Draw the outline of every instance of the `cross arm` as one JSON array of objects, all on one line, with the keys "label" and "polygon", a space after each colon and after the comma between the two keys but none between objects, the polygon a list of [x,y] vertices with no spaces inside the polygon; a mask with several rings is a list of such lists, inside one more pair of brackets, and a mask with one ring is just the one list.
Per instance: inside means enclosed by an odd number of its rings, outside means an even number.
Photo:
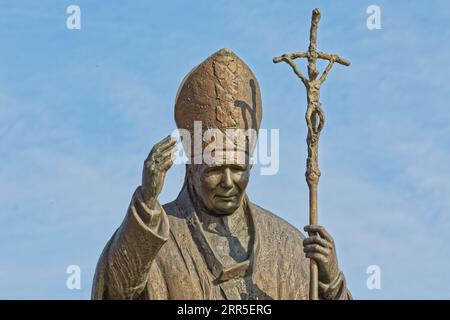
[{"label": "cross arm", "polygon": [[289,54],[284,54],[278,57],[275,57],[273,60],[274,63],[279,63],[277,62],[285,61],[286,58],[293,60],[299,58],[307,58],[308,56],[308,52],[299,52],[295,53]]},{"label": "cross arm", "polygon": [[334,55],[323,52],[317,52],[317,57],[323,60],[333,60],[338,63],[345,66],[350,66],[351,62],[348,60],[337,55]]}]

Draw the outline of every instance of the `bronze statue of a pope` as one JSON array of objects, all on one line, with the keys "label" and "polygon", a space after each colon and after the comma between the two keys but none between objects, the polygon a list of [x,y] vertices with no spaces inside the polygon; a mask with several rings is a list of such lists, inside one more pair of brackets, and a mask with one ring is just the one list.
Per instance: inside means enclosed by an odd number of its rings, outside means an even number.
[{"label": "bronze statue of a pope", "polygon": [[[309,299],[309,260],[314,260],[318,267],[318,290],[320,299],[351,299],[343,274],[339,269],[334,241],[325,228],[318,225],[307,225],[304,230],[310,235],[306,237],[300,231],[278,216],[251,202],[246,193],[252,166],[250,159],[254,148],[254,140],[232,149],[228,145],[215,149],[213,161],[188,161],[184,184],[176,200],[161,206],[158,200],[167,172],[173,164],[177,141],[170,135],[154,146],[144,162],[141,185],[137,187],[123,221],[103,250],[97,266],[92,292],[92,299]],[[183,139],[183,145],[189,160],[196,159],[207,147],[203,141],[195,148],[185,141],[197,139],[194,133],[195,122],[200,122],[204,130],[215,129],[220,132],[251,129],[258,133],[262,116],[262,105],[259,86],[256,78],[245,62],[229,49],[221,49],[189,72],[180,85],[175,102],[175,120],[178,128],[190,133],[191,139]],[[224,157],[228,161],[214,161]]]}]

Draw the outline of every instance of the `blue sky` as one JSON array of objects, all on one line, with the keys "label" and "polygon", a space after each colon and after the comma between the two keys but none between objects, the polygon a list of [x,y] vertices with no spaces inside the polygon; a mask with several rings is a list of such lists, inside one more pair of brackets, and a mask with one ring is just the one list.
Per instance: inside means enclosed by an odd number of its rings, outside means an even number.
[{"label": "blue sky", "polygon": [[[304,115],[306,100],[304,90],[287,65],[274,65],[271,61],[275,55],[307,49],[311,9],[321,7],[322,17],[319,29],[319,49],[339,54],[351,60],[352,67],[335,66],[322,89],[322,100],[327,120],[320,142],[319,220],[336,239],[340,264],[354,297],[361,299],[450,299],[450,232],[450,124],[449,99],[450,4],[446,1],[270,1],[55,1],[1,1],[0,8],[0,237],[0,299],[88,299],[95,266],[102,248],[122,220],[133,192],[140,182],[142,164],[152,145],[174,130],[173,108],[176,91],[183,76],[194,66],[220,48],[229,47],[245,60],[255,73],[261,86],[264,112],[262,127],[280,129],[280,169],[277,175],[261,176],[256,168],[247,192],[253,201],[281,216],[300,229],[308,222],[308,191],[304,178],[306,152]],[[182,184],[184,166],[174,166],[169,173],[160,200],[164,203],[175,198]],[[66,267],[74,264],[82,267],[81,290],[67,290],[66,285]],[[373,3],[381,7],[382,30],[368,30],[366,8]],[[72,3],[81,7],[81,30],[67,30],[66,9]],[[381,267],[381,290],[368,290],[366,269],[370,264]]]}]

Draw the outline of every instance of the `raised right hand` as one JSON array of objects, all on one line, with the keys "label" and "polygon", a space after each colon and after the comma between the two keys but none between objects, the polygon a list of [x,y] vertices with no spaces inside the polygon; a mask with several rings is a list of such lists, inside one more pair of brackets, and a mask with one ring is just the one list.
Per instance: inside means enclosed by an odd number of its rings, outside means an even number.
[{"label": "raised right hand", "polygon": [[141,187],[143,200],[150,209],[156,209],[157,199],[162,189],[167,171],[169,170],[172,165],[175,158],[176,144],[176,139],[169,135],[164,139],[155,145],[152,149],[144,163],[142,177],[142,183]]}]

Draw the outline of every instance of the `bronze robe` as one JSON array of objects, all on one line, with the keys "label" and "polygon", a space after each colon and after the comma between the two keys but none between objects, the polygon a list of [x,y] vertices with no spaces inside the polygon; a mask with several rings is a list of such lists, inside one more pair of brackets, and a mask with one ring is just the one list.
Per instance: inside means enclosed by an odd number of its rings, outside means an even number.
[{"label": "bronze robe", "polygon": [[[149,228],[140,217],[151,212],[143,202],[138,188],[134,194],[126,216],[123,222],[107,244],[98,262],[92,290],[92,299],[309,299],[309,260],[304,255],[302,242],[304,238],[301,232],[279,217],[245,199],[246,206],[254,230],[253,243],[248,260],[225,269],[205,238],[203,232],[186,186],[185,185],[176,200],[159,208],[162,212],[157,221],[152,221]],[[346,286],[342,272],[332,287],[319,286],[320,299],[352,299]]]}]

